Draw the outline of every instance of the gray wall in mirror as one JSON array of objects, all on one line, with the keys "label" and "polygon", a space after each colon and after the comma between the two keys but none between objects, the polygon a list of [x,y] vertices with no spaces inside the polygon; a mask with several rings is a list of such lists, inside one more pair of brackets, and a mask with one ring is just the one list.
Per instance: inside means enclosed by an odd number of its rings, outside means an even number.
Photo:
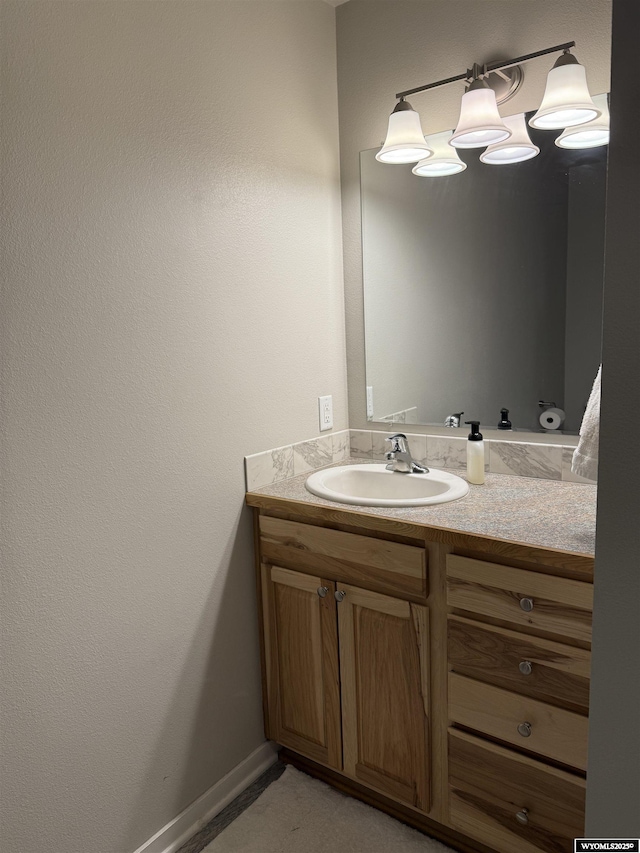
[{"label": "gray wall in mirror", "polygon": [[459,152],[469,168],[456,176],[423,179],[412,174],[411,167],[377,163],[374,149],[361,153],[362,230],[366,364],[366,384],[373,388],[374,422],[408,410],[407,422],[441,425],[448,414],[461,411],[491,428],[497,425],[502,406],[508,408],[515,428],[539,430],[539,399],[553,401],[567,412],[564,430],[577,432],[600,360],[601,341],[606,147],[570,152],[554,145],[556,133],[531,130],[531,138],[542,148],[539,156],[524,163],[497,166],[480,163],[477,150]]}]

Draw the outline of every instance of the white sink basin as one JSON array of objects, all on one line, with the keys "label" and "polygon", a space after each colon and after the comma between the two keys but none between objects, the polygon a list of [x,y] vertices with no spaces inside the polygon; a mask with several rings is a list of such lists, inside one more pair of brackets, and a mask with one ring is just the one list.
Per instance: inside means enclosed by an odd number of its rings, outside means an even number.
[{"label": "white sink basin", "polygon": [[428,474],[405,474],[387,470],[385,463],[377,464],[358,464],[325,469],[315,472],[308,477],[305,484],[308,491],[322,498],[342,503],[364,506],[395,507],[427,506],[456,500],[466,495],[470,489],[467,482],[456,475],[440,470],[431,469]]}]

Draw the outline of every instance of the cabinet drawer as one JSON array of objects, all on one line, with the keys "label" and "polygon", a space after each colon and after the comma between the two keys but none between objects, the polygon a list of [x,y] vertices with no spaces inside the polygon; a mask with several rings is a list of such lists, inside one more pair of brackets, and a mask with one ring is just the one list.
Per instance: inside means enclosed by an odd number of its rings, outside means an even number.
[{"label": "cabinet drawer", "polygon": [[452,554],[447,554],[447,602],[451,607],[464,610],[564,637],[568,637],[590,643],[593,597],[592,584],[468,558]]},{"label": "cabinet drawer", "polygon": [[448,648],[449,668],[455,672],[544,701],[548,701],[584,713],[588,711],[589,693],[590,651],[585,650],[453,615],[448,618]]},{"label": "cabinet drawer", "polygon": [[[449,715],[451,720],[469,728],[572,767],[586,771],[588,723],[587,717],[496,687],[453,673],[449,673]],[[522,733],[525,722],[529,724],[528,735]]]},{"label": "cabinet drawer", "polygon": [[263,560],[290,568],[314,573],[329,579],[353,584],[384,593],[398,594],[405,593],[411,596],[423,598],[427,593],[426,552],[423,548],[262,515],[259,520],[261,556]]},{"label": "cabinet drawer", "polygon": [[572,853],[574,837],[582,837],[584,828],[585,781],[581,778],[462,732],[449,730],[449,776],[451,825],[502,853]]}]

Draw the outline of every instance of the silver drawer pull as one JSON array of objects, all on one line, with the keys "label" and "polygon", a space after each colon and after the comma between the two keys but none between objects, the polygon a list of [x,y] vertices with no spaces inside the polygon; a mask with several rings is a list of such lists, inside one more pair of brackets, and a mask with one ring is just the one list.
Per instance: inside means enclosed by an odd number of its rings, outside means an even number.
[{"label": "silver drawer pull", "polygon": [[522,597],[519,602],[521,609],[526,612],[531,612],[534,607],[534,603],[532,599],[528,597]]},{"label": "silver drawer pull", "polygon": [[529,660],[524,660],[519,663],[518,668],[521,674],[526,676],[531,675],[532,671],[532,664]]},{"label": "silver drawer pull", "polygon": [[319,597],[323,598],[328,594],[329,590],[326,586],[321,586],[317,588],[317,593]]},{"label": "silver drawer pull", "polygon": [[529,824],[528,812],[528,808],[523,808],[515,814],[516,818],[520,824],[525,825]]},{"label": "silver drawer pull", "polygon": [[518,724],[517,729],[518,733],[523,737],[530,737],[532,733],[532,725],[528,722],[525,722]]},{"label": "silver drawer pull", "polygon": [[334,593],[336,601],[339,603],[343,601],[346,595],[346,591],[338,590]]}]

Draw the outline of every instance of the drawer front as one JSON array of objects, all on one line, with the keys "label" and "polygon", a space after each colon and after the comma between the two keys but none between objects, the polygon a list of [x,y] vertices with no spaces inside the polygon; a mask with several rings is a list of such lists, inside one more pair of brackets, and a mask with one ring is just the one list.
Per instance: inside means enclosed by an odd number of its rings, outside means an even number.
[{"label": "drawer front", "polygon": [[452,615],[448,620],[448,654],[450,670],[542,701],[549,702],[586,714],[588,710],[589,692],[590,652],[586,650]]},{"label": "drawer front", "polygon": [[447,603],[452,607],[541,631],[590,643],[593,599],[593,586],[587,583],[448,554],[447,559]]},{"label": "drawer front", "polygon": [[333,580],[349,583],[375,591],[396,595],[404,593],[414,597],[424,598],[427,594],[426,552],[423,548],[262,515],[259,520],[261,556],[262,560],[296,570],[306,571]]},{"label": "drawer front", "polygon": [[502,853],[572,853],[573,838],[583,836],[584,826],[585,781],[581,778],[462,732],[449,731],[449,765],[450,819],[451,825]]},{"label": "drawer front", "polygon": [[453,722],[511,744],[520,748],[586,772],[588,723],[588,717],[453,673],[449,673],[449,716]]}]

